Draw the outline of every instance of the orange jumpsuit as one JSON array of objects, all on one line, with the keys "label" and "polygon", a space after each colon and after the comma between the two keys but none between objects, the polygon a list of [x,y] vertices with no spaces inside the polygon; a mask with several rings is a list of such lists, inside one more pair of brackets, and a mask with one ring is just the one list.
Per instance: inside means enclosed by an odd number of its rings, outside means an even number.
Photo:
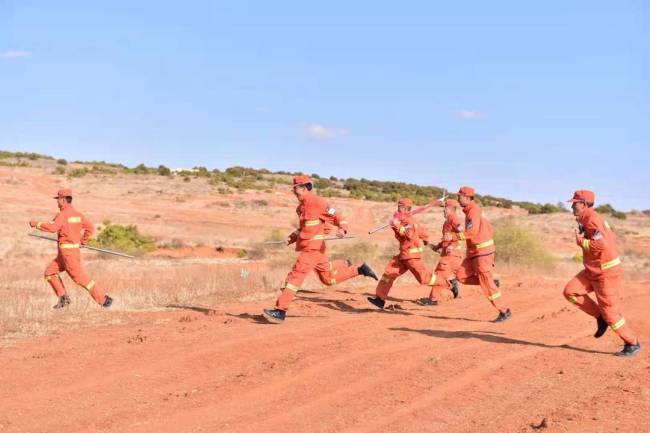
[{"label": "orange jumpsuit", "polygon": [[316,272],[324,285],[335,285],[358,275],[357,267],[353,266],[346,260],[327,261],[326,248],[324,239],[328,233],[327,224],[334,225],[347,231],[347,223],[339,212],[329,206],[326,200],[311,192],[307,192],[301,199],[296,211],[299,217],[299,228],[290,235],[290,243],[295,243],[299,255],[292,269],[287,276],[282,292],[276,302],[276,309],[286,311],[294,296],[300,289],[305,279],[312,270]]},{"label": "orange jumpsuit", "polygon": [[467,250],[466,257],[462,262],[457,272],[457,278],[461,283],[471,285],[480,285],[484,294],[494,307],[504,314],[508,309],[503,302],[501,292],[494,282],[492,271],[494,263],[496,249],[494,243],[492,226],[488,220],[484,218],[481,208],[474,200],[462,209],[465,214],[465,230],[460,234],[460,238],[466,240]]},{"label": "orange jumpsuit", "polygon": [[105,294],[102,286],[91,279],[85,271],[81,263],[80,246],[87,244],[94,232],[93,224],[83,215],[73,208],[71,204],[66,204],[50,223],[39,222],[36,226],[38,230],[46,232],[57,233],[58,239],[58,255],[46,268],[44,274],[46,280],[52,287],[57,296],[61,297],[67,293],[59,274],[66,271],[74,282],[88,290],[95,301],[101,305],[105,300]]},{"label": "orange jumpsuit", "polygon": [[440,250],[441,257],[435,270],[435,283],[432,287],[430,295],[430,299],[435,300],[439,300],[442,289],[451,287],[449,281],[456,275],[463,261],[463,257],[461,233],[464,228],[460,219],[455,212],[449,212],[442,227],[442,240],[437,246]]},{"label": "orange jumpsuit", "polygon": [[412,273],[420,284],[429,285],[433,285],[435,281],[435,274],[428,270],[423,260],[423,244],[428,245],[428,235],[424,228],[420,226],[412,215],[408,214],[399,216],[396,214],[399,223],[391,225],[396,239],[398,240],[400,249],[399,254],[395,256],[389,261],[381,278],[376,288],[376,296],[385,301],[396,278],[408,271]]},{"label": "orange jumpsuit", "polygon": [[[616,306],[623,281],[623,268],[617,251],[615,235],[606,221],[592,208],[585,208],[578,217],[578,222],[585,228],[584,237],[578,237],[577,241],[579,246],[583,249],[583,262],[585,269],[578,273],[566,286],[564,290],[565,298],[586,313],[594,317],[602,316],[605,321],[619,336],[627,344],[637,344],[637,340]],[[594,291],[597,302],[587,295]]]}]

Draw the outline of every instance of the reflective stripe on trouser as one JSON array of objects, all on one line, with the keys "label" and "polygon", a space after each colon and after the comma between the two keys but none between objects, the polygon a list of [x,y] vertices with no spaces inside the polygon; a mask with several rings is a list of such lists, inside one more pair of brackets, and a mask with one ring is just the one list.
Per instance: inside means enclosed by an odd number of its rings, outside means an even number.
[{"label": "reflective stripe on trouser", "polygon": [[346,280],[358,275],[357,266],[349,266],[347,261],[341,260],[328,261],[325,253],[318,251],[305,251],[300,253],[292,269],[287,276],[282,292],[276,302],[276,308],[286,310],[298,291],[302,288],[304,281],[311,271],[315,271],[323,284],[330,285],[338,284]]},{"label": "reflective stripe on trouser", "polygon": [[435,270],[436,280],[428,297],[433,300],[440,300],[440,296],[443,289],[451,289],[451,285],[448,281],[454,278],[463,260],[461,256],[450,255],[446,256],[442,256],[437,265]]},{"label": "reflective stripe on trouser", "polygon": [[[95,283],[85,271],[81,263],[80,252],[79,248],[59,249],[59,255],[49,264],[44,273],[49,276],[58,274],[64,271],[66,271],[75,283],[87,289],[92,297],[98,304],[102,304],[105,300],[105,296],[103,288],[100,284]],[[53,286],[56,284],[56,279],[50,279],[49,282],[56,291],[58,289]],[[62,290],[65,294],[65,289]]]},{"label": "reflective stripe on trouser", "polygon": [[405,259],[400,259],[399,256],[394,256],[388,263],[380,280],[376,288],[376,296],[385,300],[396,278],[408,271],[412,273],[420,284],[427,285],[431,285],[435,284],[435,274],[428,270],[425,263],[421,258]]},{"label": "reflective stripe on trouser", "polygon": [[503,300],[501,293],[494,283],[493,269],[495,254],[484,255],[471,258],[465,258],[461,264],[457,272],[457,278],[461,283],[469,285],[480,285],[483,293],[497,310],[504,312],[508,309]]},{"label": "reflective stripe on trouser", "polygon": [[57,272],[56,274],[46,275],[45,279],[52,288],[55,293],[58,297],[64,296],[66,292],[65,287],[60,276]]},{"label": "reflective stripe on trouser", "polygon": [[[564,289],[564,296],[570,302],[576,305],[579,309],[593,317],[602,316],[606,323],[610,325],[611,329],[625,342],[631,344],[635,344],[637,340],[626,321],[618,310],[617,306],[620,288],[623,282],[622,274],[594,280],[588,278],[586,271],[583,270],[567,283]],[[595,302],[588,294],[593,292],[596,298]]]}]

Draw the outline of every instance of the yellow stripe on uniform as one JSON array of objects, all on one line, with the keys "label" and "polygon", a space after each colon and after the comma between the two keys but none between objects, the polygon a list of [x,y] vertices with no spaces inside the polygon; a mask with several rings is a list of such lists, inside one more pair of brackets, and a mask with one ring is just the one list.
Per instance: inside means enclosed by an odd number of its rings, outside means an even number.
[{"label": "yellow stripe on uniform", "polygon": [[86,287],[86,288],[88,291],[92,290],[92,289],[95,285],[95,281],[93,280],[91,280]]},{"label": "yellow stripe on uniform", "polygon": [[77,216],[73,217],[69,217],[67,220],[68,223],[80,223],[82,222],[81,217]]},{"label": "yellow stripe on uniform", "polygon": [[458,235],[461,240],[466,240],[466,238],[464,232],[460,232],[459,235]]},{"label": "yellow stripe on uniform", "polygon": [[391,280],[388,276],[384,275],[383,274],[380,280],[382,282],[390,282]]},{"label": "yellow stripe on uniform", "polygon": [[501,297],[501,292],[499,291],[491,295],[490,295],[487,297],[489,301],[493,301]]},{"label": "yellow stripe on uniform", "polygon": [[601,266],[601,270],[605,270],[616,266],[621,264],[621,260],[620,258],[616,258],[614,259],[602,264]]},{"label": "yellow stripe on uniform", "polygon": [[570,296],[566,298],[569,302],[575,305],[578,305],[578,301],[576,297],[574,296]]},{"label": "yellow stripe on uniform", "polygon": [[437,277],[438,276],[434,273],[432,276],[432,277],[428,285],[432,286],[435,285]]},{"label": "yellow stripe on uniform", "polygon": [[306,220],[304,224],[304,226],[315,226],[320,224],[321,222],[321,220],[320,219],[316,219],[314,220]]},{"label": "yellow stripe on uniform", "polygon": [[475,248],[480,249],[488,247],[494,245],[494,240],[490,240],[477,244]]},{"label": "yellow stripe on uniform", "polygon": [[80,244],[59,244],[59,248],[64,249],[71,249],[80,248]]},{"label": "yellow stripe on uniform", "polygon": [[320,235],[316,235],[309,240],[324,240],[326,236],[322,234]]},{"label": "yellow stripe on uniform", "polygon": [[615,323],[609,326],[614,331],[618,330],[619,329],[624,326],[626,322],[625,318],[621,317],[621,319]]},{"label": "yellow stripe on uniform", "polygon": [[407,229],[407,227],[403,226],[402,225],[399,229],[399,231],[400,235],[404,235],[406,233]]},{"label": "yellow stripe on uniform", "polygon": [[589,251],[590,249],[590,241],[588,239],[584,239],[582,242],[582,246],[585,251]]},{"label": "yellow stripe on uniform", "polygon": [[300,287],[294,285],[288,282],[285,282],[285,288],[291,290],[295,292],[298,292],[300,289]]},{"label": "yellow stripe on uniform", "polygon": [[416,247],[408,250],[408,253],[411,254],[419,253],[423,252],[423,247]]}]

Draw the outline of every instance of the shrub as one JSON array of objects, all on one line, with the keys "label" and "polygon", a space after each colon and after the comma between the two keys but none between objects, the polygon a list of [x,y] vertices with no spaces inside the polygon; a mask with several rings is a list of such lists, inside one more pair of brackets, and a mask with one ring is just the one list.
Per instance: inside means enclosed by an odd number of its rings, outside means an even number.
[{"label": "shrub", "polygon": [[625,220],[628,216],[623,212],[618,211],[615,209],[609,204],[604,204],[595,208],[596,212],[603,214],[608,214],[615,218],[621,219]]},{"label": "shrub", "polygon": [[89,170],[85,168],[76,168],[68,172],[68,177],[71,178],[75,178],[84,177],[87,173],[88,175]]},{"label": "shrub", "polygon": [[68,163],[66,159],[58,159],[57,162],[57,164],[62,165],[67,165],[67,163]]},{"label": "shrub", "polygon": [[65,175],[66,173],[66,168],[61,166],[57,166],[53,172],[53,174],[58,175]]},{"label": "shrub", "polygon": [[157,246],[152,238],[140,233],[136,225],[125,225],[113,224],[109,221],[104,221],[99,234],[91,241],[91,245],[97,247],[113,249],[122,252],[133,254],[142,254],[156,250]]},{"label": "shrub", "polygon": [[330,255],[334,259],[349,259],[356,263],[360,261],[367,260],[368,258],[377,256],[380,247],[376,244],[363,241],[349,241],[336,241],[343,243],[348,243],[337,247],[338,248]]},{"label": "shrub", "polygon": [[162,176],[170,176],[171,174],[171,170],[167,167],[163,165],[159,165],[158,170],[158,174]]},{"label": "shrub", "polygon": [[132,170],[134,174],[147,174],[149,173],[149,169],[143,164],[141,163]]},{"label": "shrub", "polygon": [[557,259],[545,249],[536,233],[530,229],[519,225],[511,219],[506,219],[495,225],[494,239],[497,250],[497,259],[506,263],[534,268],[545,269],[549,269],[555,266]]}]

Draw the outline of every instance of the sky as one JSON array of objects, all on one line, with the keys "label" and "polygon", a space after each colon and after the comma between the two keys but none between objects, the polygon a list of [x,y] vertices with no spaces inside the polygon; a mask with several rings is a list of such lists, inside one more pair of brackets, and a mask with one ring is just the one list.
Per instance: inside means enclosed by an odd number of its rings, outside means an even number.
[{"label": "sky", "polygon": [[403,181],[457,190],[460,185],[473,185],[479,193],[552,204],[569,198],[576,189],[594,189],[598,201],[625,210],[650,208],[650,1],[644,1],[434,1],[236,1],[58,1],[0,0],[0,149],[43,153],[72,160],[103,160],[131,165],[224,168],[235,165],[348,177]]}]

